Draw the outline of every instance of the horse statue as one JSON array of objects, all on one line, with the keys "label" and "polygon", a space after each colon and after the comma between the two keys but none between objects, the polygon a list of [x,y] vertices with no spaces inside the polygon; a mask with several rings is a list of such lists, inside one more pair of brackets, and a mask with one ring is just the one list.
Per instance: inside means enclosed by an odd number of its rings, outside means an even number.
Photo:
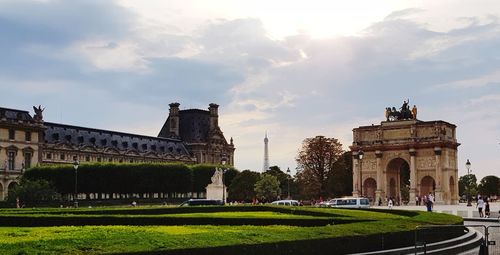
[{"label": "horse statue", "polygon": [[386,117],[387,121],[395,121],[400,119],[401,113],[398,111],[397,111],[395,107],[387,107],[386,110]]},{"label": "horse statue", "polygon": [[416,107],[414,106],[415,110],[415,114],[414,111],[411,110],[409,106],[409,100],[405,100],[399,111],[394,107],[386,107],[385,114],[386,120],[389,121],[406,120],[411,119],[415,119],[416,117]]},{"label": "horse statue", "polygon": [[41,105],[37,106],[39,107],[33,106],[33,108],[35,113],[34,117],[33,117],[36,122],[43,122],[43,112],[45,109],[44,107],[42,110]]}]

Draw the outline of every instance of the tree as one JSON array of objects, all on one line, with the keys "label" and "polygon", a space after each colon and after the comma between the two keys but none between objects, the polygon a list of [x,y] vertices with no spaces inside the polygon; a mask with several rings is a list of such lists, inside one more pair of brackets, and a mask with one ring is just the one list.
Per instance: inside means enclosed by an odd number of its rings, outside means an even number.
[{"label": "tree", "polygon": [[20,183],[20,185],[17,185],[13,190],[8,193],[8,200],[11,202],[15,202],[18,198],[21,205],[31,206],[39,204],[45,202],[55,201],[59,196],[54,187],[47,181],[42,179],[40,180],[30,180],[23,178]]},{"label": "tree", "polygon": [[477,194],[477,179],[475,175],[473,174],[470,174],[462,176],[459,179],[459,190],[460,196],[465,196],[469,197],[478,195]]},{"label": "tree", "polygon": [[335,197],[347,196],[352,194],[353,188],[352,186],[353,182],[352,161],[352,153],[349,151],[343,153],[341,157],[334,163],[333,170],[328,176],[328,185],[327,190]]},{"label": "tree", "polygon": [[256,182],[260,179],[260,173],[256,172],[253,172],[249,170],[244,170],[236,175],[232,180],[231,184],[228,187],[228,201],[239,201],[252,202],[256,195],[254,190],[254,186]]},{"label": "tree", "polygon": [[275,200],[281,194],[280,183],[276,177],[269,174],[263,174],[260,179],[260,180],[255,183],[255,185],[254,189],[256,194],[260,201],[267,202],[269,202]]},{"label": "tree", "polygon": [[328,177],[334,170],[334,164],[340,157],[344,153],[342,149],[342,145],[336,138],[327,138],[323,136],[317,136],[313,138],[307,138],[303,141],[301,150],[300,150],[296,159],[298,166],[302,170],[298,177],[303,187],[304,192],[317,198],[320,197],[326,197],[331,193],[327,191],[328,183]]},{"label": "tree", "polygon": [[478,190],[481,195],[491,196],[494,195],[498,195],[500,181],[499,177],[490,175],[483,178],[481,180],[478,186]]},{"label": "tree", "polygon": [[280,184],[281,194],[279,195],[283,198],[288,196],[288,185],[290,181],[290,187],[294,186],[293,185],[292,183],[293,181],[289,175],[284,172],[277,166],[271,166],[265,173],[265,174],[269,174],[276,177],[278,180]]}]

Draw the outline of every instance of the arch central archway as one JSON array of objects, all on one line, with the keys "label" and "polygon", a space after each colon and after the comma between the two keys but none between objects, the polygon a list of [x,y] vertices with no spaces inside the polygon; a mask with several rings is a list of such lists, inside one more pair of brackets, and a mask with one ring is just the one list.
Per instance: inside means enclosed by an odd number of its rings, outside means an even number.
[{"label": "arch central archway", "polygon": [[389,186],[385,188],[389,193],[385,195],[389,198],[391,198],[398,203],[407,203],[409,200],[410,178],[410,168],[409,163],[405,160],[401,158],[395,158],[390,160],[387,166],[386,173],[387,171],[387,178],[386,182]]}]

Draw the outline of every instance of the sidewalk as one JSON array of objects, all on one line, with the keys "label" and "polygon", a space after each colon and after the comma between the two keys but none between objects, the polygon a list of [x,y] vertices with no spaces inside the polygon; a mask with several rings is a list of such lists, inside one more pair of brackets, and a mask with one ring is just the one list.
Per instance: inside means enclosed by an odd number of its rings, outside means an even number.
[{"label": "sidewalk", "polygon": [[[455,215],[460,216],[464,218],[471,218],[475,220],[480,219],[478,210],[474,202],[471,207],[467,207],[465,203],[461,203],[458,205],[436,205],[432,208],[434,212],[446,213]],[[499,215],[500,205],[499,201],[494,203],[490,203],[490,218],[484,220],[490,221],[489,219],[496,221]],[[428,209],[424,206],[406,206],[394,206],[393,209],[398,210],[414,210],[425,211]],[[388,209],[388,206],[372,206],[372,208],[379,209]]]}]

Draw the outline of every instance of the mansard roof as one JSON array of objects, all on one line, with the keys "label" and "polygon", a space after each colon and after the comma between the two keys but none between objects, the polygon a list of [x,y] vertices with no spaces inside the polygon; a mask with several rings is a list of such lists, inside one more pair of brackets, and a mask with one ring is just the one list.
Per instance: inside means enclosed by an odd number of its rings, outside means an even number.
[{"label": "mansard roof", "polygon": [[[187,143],[204,143],[208,142],[209,138],[210,124],[210,112],[206,110],[196,109],[189,109],[185,110],[179,110],[179,133],[180,139]],[[170,115],[166,121],[161,130],[158,136],[161,137],[170,137],[169,131],[170,123]]]},{"label": "mansard roof", "polygon": [[44,141],[49,144],[64,143],[68,143],[75,146],[90,146],[98,148],[114,148],[121,151],[134,150],[143,153],[151,152],[160,153],[169,153],[189,156],[189,153],[182,141],[178,139],[154,137],[113,131],[75,126],[57,123],[45,122]]},{"label": "mansard roof", "polygon": [[29,121],[29,122],[33,121],[33,119],[30,115],[28,111],[19,110],[0,107],[0,119],[5,119],[13,121]]}]

